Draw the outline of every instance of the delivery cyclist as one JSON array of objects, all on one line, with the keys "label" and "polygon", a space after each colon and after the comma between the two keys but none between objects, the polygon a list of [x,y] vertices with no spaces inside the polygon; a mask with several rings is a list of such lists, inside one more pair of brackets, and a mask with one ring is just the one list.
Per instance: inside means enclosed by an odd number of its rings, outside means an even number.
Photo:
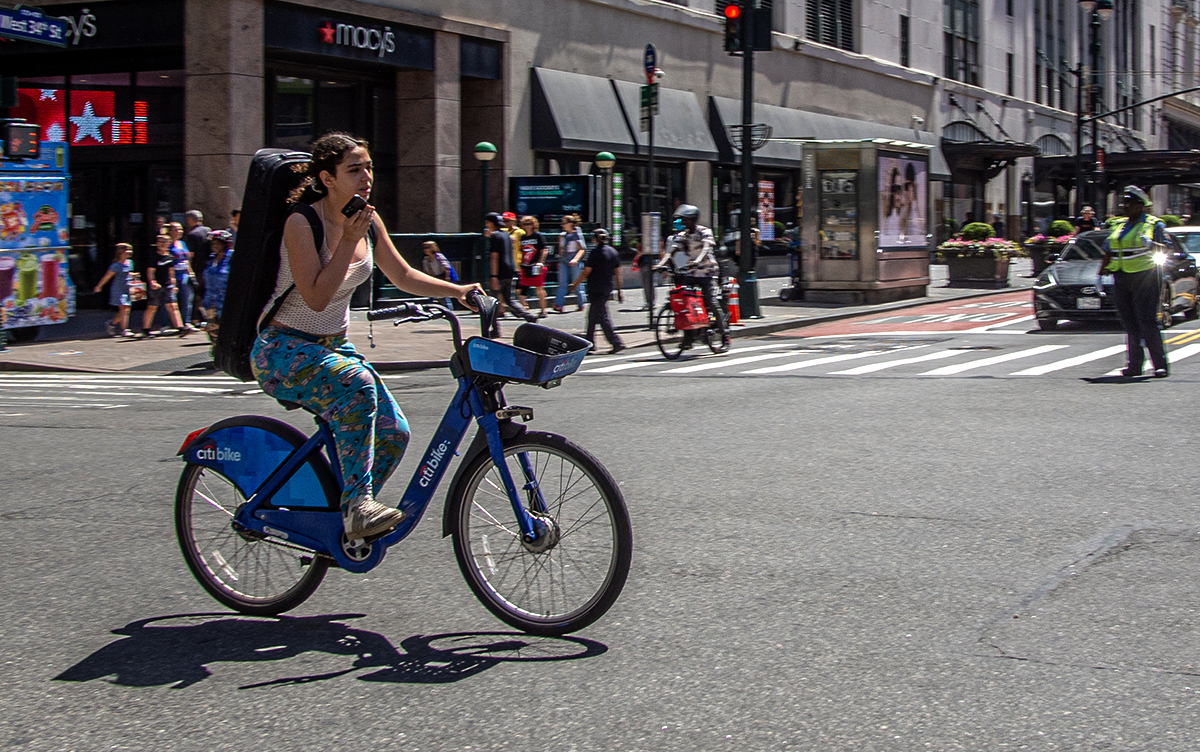
[{"label": "delivery cyclist", "polygon": [[[727,326],[719,286],[719,266],[714,254],[715,242],[712,230],[697,223],[701,212],[696,206],[682,203],[673,214],[683,223],[683,230],[672,236],[668,252],[674,259],[678,253],[681,261],[686,256],[685,265],[681,268],[677,266],[676,273],[686,275],[687,282],[702,289],[706,309],[713,314],[721,341],[728,347]],[[684,348],[691,347],[693,331],[684,331]]]},{"label": "delivery cyclist", "polygon": [[1114,304],[1127,337],[1127,364],[1121,374],[1127,378],[1141,376],[1144,360],[1143,343],[1149,352],[1156,378],[1168,377],[1168,363],[1157,321],[1161,278],[1154,259],[1155,243],[1167,243],[1163,221],[1145,211],[1152,204],[1147,194],[1132,184],[1124,189],[1122,203],[1126,218],[1115,223],[1109,236],[1104,243],[1104,253],[1101,263],[1102,273],[1112,273],[1114,277]]}]

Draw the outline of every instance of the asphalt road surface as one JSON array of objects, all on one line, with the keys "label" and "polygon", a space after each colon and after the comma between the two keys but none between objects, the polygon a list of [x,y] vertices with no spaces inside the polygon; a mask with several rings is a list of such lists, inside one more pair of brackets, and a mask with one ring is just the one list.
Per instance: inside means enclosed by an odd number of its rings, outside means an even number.
[{"label": "asphalt road surface", "polygon": [[[1195,750],[1200,744],[1200,519],[1196,427],[1200,329],[1185,321],[1166,332],[1173,359],[1171,378],[1119,384],[1105,375],[1121,365],[1123,335],[1111,328],[1069,326],[1050,334],[1032,329],[1024,292],[953,310],[914,309],[738,342],[724,358],[692,352],[673,363],[647,351],[592,358],[558,390],[509,387],[509,401],[535,407],[535,428],[563,433],[594,452],[620,481],[634,518],[635,554],[628,586],[606,618],[570,639],[537,639],[510,632],[472,599],[434,512],[367,576],[332,571],[313,598],[283,619],[248,619],[224,611],[190,578],[174,540],[171,511],[180,465],[174,454],[187,432],[233,414],[268,413],[307,429],[306,417],[284,412],[254,387],[222,378],[0,375],[1,563],[0,747],[31,750],[462,749],[567,750]],[[414,446],[424,446],[453,390],[447,374],[430,372],[388,378],[414,427]]]}]

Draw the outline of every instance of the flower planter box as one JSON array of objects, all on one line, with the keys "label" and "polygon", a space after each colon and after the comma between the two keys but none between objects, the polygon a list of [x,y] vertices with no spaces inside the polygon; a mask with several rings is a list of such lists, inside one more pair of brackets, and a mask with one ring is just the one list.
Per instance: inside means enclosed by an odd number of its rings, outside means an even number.
[{"label": "flower planter box", "polygon": [[1005,257],[967,256],[956,256],[948,255],[946,259],[948,266],[948,287],[996,289],[1008,287],[1009,259]]},{"label": "flower planter box", "polygon": [[1049,264],[1048,257],[1055,254],[1061,253],[1066,244],[1060,243],[1033,243],[1025,245],[1025,248],[1032,262],[1032,274],[1035,276],[1039,275]]}]

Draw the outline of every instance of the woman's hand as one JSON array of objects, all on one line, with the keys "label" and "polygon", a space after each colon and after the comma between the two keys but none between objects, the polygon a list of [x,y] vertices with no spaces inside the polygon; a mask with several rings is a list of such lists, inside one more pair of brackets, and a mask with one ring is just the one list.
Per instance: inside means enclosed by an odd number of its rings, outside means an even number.
[{"label": "woman's hand", "polygon": [[482,288],[478,283],[466,285],[457,285],[457,290],[456,299],[465,307],[474,311],[478,310],[476,306],[471,304],[468,299],[468,295],[473,291],[477,291],[481,294],[485,294]]},{"label": "woman's hand", "polygon": [[365,236],[372,222],[375,211],[374,206],[369,205],[347,218],[343,225],[343,233],[342,242],[351,241],[353,246],[357,246],[358,242]]}]

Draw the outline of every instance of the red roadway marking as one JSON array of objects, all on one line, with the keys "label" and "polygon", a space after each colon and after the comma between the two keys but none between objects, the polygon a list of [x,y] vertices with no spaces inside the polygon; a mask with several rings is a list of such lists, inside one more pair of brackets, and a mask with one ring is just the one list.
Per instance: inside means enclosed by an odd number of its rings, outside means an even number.
[{"label": "red roadway marking", "polygon": [[917,331],[922,332],[940,332],[963,331],[986,326],[999,325],[1032,314],[1030,290],[1023,290],[1010,293],[936,303],[883,313],[873,313],[848,319],[778,332],[776,336],[793,337],[811,337]]}]

